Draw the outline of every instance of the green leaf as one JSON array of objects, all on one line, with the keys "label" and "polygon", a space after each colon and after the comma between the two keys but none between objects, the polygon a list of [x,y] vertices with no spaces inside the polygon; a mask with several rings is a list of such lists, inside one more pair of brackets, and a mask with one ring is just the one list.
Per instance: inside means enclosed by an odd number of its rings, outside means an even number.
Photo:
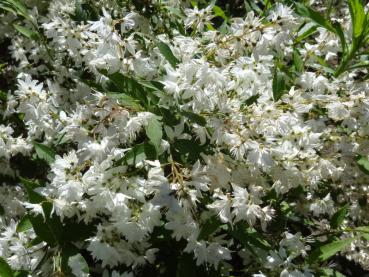
[{"label": "green leaf", "polygon": [[251,251],[254,252],[255,247],[261,249],[265,251],[269,251],[271,247],[269,243],[253,228],[247,227],[246,223],[240,222],[233,227],[233,229],[230,229],[230,234],[239,241],[246,247]]},{"label": "green leaf", "polygon": [[17,225],[16,229],[16,233],[17,231],[18,233],[26,231],[32,228],[32,224],[30,220],[28,215],[23,216],[22,218]]},{"label": "green leaf", "polygon": [[366,240],[369,242],[369,234],[367,233],[362,233],[361,236]]},{"label": "green leaf", "polygon": [[344,32],[340,23],[336,22],[332,24],[334,25],[333,26],[336,32],[336,33],[339,37],[341,44],[342,52],[344,55],[347,51],[347,45],[345,37]]},{"label": "green leaf", "polygon": [[274,72],[273,81],[272,83],[273,97],[275,101],[278,101],[286,91],[286,77],[284,73],[280,72],[276,69]]},{"label": "green leaf", "polygon": [[157,48],[158,46],[160,52],[166,59],[171,65],[174,68],[181,62],[175,57],[170,48],[168,45],[161,41],[160,41],[158,42],[157,43]]},{"label": "green leaf", "polygon": [[49,164],[53,163],[55,160],[55,156],[56,154],[54,150],[48,146],[45,145],[40,143],[34,142],[34,145],[36,153],[39,158],[44,160]]},{"label": "green leaf", "polygon": [[146,127],[146,134],[150,140],[157,150],[160,149],[161,141],[163,134],[162,127],[162,123],[155,117],[153,117],[149,119],[148,124]]},{"label": "green leaf", "polygon": [[360,232],[361,237],[368,241],[369,241],[369,226],[359,226],[361,227],[357,227],[355,230],[355,231]]},{"label": "green leaf", "polygon": [[353,34],[353,38],[354,40],[360,37],[363,33],[366,27],[365,25],[366,17],[363,4],[361,0],[349,0],[348,3],[352,22]]},{"label": "green leaf", "polygon": [[363,156],[359,156],[357,159],[357,163],[359,168],[360,168],[362,172],[368,175],[369,175],[369,162],[368,158],[367,158]]},{"label": "green leaf", "polygon": [[336,229],[341,225],[348,211],[349,206],[350,205],[346,204],[337,211],[332,217],[330,221],[331,228]]},{"label": "green leaf", "polygon": [[332,242],[317,248],[314,250],[312,252],[309,256],[308,261],[310,264],[316,262],[320,262],[324,261],[328,259],[348,246],[356,238],[346,238],[348,239],[344,239]]},{"label": "green leaf", "polygon": [[260,96],[261,95],[258,94],[251,96],[247,99],[241,104],[241,108],[246,107],[244,106],[249,106],[257,102],[257,101]]},{"label": "green leaf", "polygon": [[213,7],[213,11],[215,15],[216,16],[220,17],[227,21],[228,21],[228,17],[225,14],[225,13],[219,6],[215,5]]},{"label": "green leaf", "polygon": [[27,8],[24,5],[22,1],[16,0],[2,0],[0,3],[0,8],[12,12],[16,15],[22,16],[23,17],[29,20],[31,20],[31,17],[29,16]]},{"label": "green leaf", "polygon": [[34,239],[29,242],[26,246],[28,248],[30,248],[39,244],[43,242],[43,240],[39,237],[37,235]]},{"label": "green leaf", "polygon": [[45,200],[45,197],[34,191],[35,187],[36,188],[41,186],[37,183],[28,179],[27,179],[20,177],[20,181],[26,189],[28,196],[28,201],[33,204],[39,203]]},{"label": "green leaf", "polygon": [[100,70],[99,72],[109,78],[109,79],[120,93],[123,93],[131,97],[141,105],[144,107],[147,107],[149,103],[148,99],[149,95],[152,99],[156,96],[150,91],[152,90],[147,89],[147,86],[142,85],[139,81],[133,78],[124,75],[118,72],[112,74],[108,74],[107,70]]},{"label": "green leaf", "polygon": [[182,156],[182,161],[186,161],[185,160],[194,162],[199,159],[201,151],[202,152],[204,152],[204,146],[200,146],[198,142],[195,140],[193,140],[179,139],[174,142],[172,146],[178,153],[178,155]]},{"label": "green leaf", "polygon": [[4,91],[0,90],[0,100],[4,102],[8,101],[7,100],[7,95]]},{"label": "green leaf", "polygon": [[209,218],[202,227],[199,234],[197,239],[198,241],[207,239],[210,235],[214,233],[220,226],[224,224],[219,220],[217,215],[216,215]]},{"label": "green leaf", "polygon": [[63,226],[58,216],[55,215],[55,213],[51,214],[53,204],[49,202],[44,202],[41,204],[45,217],[45,218],[41,215],[37,215],[29,214],[29,217],[36,235],[51,246],[57,245],[60,240],[63,230]]},{"label": "green leaf", "polygon": [[318,276],[316,277],[345,277],[345,275],[344,275],[338,271],[335,270],[330,268],[325,268],[321,269]]},{"label": "green leaf", "polygon": [[132,108],[137,111],[139,111],[143,110],[143,109],[137,100],[136,100],[130,96],[124,93],[107,93],[107,96],[117,99],[121,105]]},{"label": "green leaf", "polygon": [[317,24],[322,27],[323,27],[332,32],[335,32],[335,30],[330,21],[322,16],[322,15],[309,7],[308,7],[301,3],[295,3],[296,11],[299,15],[306,17],[310,19]]},{"label": "green leaf", "polygon": [[185,253],[183,253],[180,258],[176,271],[176,276],[174,277],[187,277],[191,276],[194,277],[198,276],[197,273],[197,268],[195,260],[194,260],[192,255]]},{"label": "green leaf", "polygon": [[29,276],[29,272],[25,270],[22,270],[14,272],[14,277],[27,277]]},{"label": "green leaf", "polygon": [[13,275],[13,271],[12,270],[8,264],[4,259],[0,257],[0,276],[3,277],[11,277],[15,276]]},{"label": "green leaf", "polygon": [[298,50],[296,49],[294,49],[293,54],[293,61],[295,68],[297,72],[303,72],[304,68],[304,64],[301,56]]},{"label": "green leaf", "polygon": [[202,116],[198,115],[198,114],[187,111],[181,111],[180,114],[188,118],[191,122],[196,123],[201,126],[205,126],[207,122],[206,123],[206,119]]},{"label": "green leaf", "polygon": [[40,38],[40,37],[39,33],[33,31],[23,26],[19,26],[21,25],[13,24],[14,28],[23,35],[30,39],[35,40],[39,40]]},{"label": "green leaf", "polygon": [[307,25],[303,27],[305,28],[302,28],[301,32],[299,32],[298,36],[294,41],[295,45],[296,44],[302,41],[313,34],[317,32],[317,26],[315,24],[311,23],[309,23],[313,25],[311,25],[305,24]]},{"label": "green leaf", "polygon": [[125,155],[114,163],[115,166],[122,165],[135,165],[144,160],[155,160],[157,156],[155,147],[151,144],[147,143],[141,143],[143,144],[138,144],[125,153]]}]

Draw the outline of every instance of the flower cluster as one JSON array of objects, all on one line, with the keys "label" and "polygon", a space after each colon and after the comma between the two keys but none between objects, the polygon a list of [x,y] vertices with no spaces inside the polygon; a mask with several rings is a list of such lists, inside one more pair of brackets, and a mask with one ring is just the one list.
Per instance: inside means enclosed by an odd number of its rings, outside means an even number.
[{"label": "flower cluster", "polygon": [[369,91],[366,42],[369,34],[369,16],[359,0],[326,7],[319,1],[310,1],[312,7],[281,1],[246,1],[244,16],[236,17],[214,0],[209,6],[201,1],[115,1],[65,0],[39,1],[1,0],[0,9],[1,46],[7,53],[0,55],[0,71],[5,81],[0,83],[0,269],[22,276],[198,276],[343,276],[342,268],[329,264],[336,259],[352,260],[362,272],[369,269]]}]

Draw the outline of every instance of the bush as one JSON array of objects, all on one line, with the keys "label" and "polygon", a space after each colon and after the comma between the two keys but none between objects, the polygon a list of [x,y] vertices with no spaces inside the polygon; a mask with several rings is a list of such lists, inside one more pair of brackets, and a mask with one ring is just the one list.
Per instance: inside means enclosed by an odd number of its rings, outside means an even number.
[{"label": "bush", "polygon": [[[325,1],[214,1],[65,0],[39,1],[1,0],[0,109],[0,276],[255,276],[363,276],[369,269],[369,102],[368,69],[369,13],[361,0]],[[350,273],[344,265],[354,261],[356,273]]]}]

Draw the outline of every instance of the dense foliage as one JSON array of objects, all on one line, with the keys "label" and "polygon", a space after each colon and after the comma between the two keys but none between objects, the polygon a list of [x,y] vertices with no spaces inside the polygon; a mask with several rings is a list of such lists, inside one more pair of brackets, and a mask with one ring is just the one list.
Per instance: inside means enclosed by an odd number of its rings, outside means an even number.
[{"label": "dense foliage", "polygon": [[255,276],[307,277],[314,276],[363,276],[369,269],[369,7],[360,0],[336,1],[219,1],[141,0],[0,0],[0,215],[0,277],[35,276]]}]

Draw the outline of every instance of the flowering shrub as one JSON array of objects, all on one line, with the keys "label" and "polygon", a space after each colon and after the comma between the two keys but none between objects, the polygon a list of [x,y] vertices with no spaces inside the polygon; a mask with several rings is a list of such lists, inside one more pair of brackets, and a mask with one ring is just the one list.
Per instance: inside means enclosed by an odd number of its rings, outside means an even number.
[{"label": "flowering shrub", "polygon": [[360,276],[369,270],[369,75],[368,69],[369,13],[361,0],[337,1],[237,1],[233,3],[197,1],[81,0],[0,0],[1,55],[0,108],[0,276],[180,276],[345,276],[344,263],[355,262]]}]

